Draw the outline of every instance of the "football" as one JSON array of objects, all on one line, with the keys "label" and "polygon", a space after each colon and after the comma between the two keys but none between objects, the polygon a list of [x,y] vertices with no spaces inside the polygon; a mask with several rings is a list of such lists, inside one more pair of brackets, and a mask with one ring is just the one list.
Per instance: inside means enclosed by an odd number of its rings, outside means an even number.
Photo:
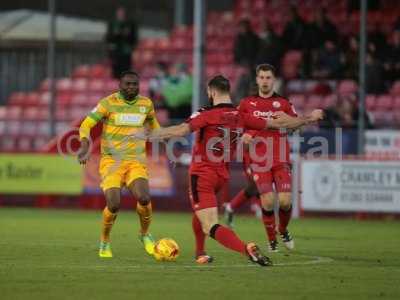
[{"label": "football", "polygon": [[154,257],[159,261],[175,261],[179,255],[180,250],[178,245],[173,239],[169,238],[162,238],[156,242],[154,250]]}]

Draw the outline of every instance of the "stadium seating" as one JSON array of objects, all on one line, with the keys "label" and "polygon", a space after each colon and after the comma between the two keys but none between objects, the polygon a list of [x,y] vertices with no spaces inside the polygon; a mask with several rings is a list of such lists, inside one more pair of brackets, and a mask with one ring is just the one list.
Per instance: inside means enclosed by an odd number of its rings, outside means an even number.
[{"label": "stadium seating", "polygon": [[[206,72],[207,78],[219,72],[226,75],[235,85],[242,71],[233,61],[233,42],[236,31],[236,22],[241,18],[250,16],[255,29],[259,32],[266,17],[278,34],[282,33],[288,20],[288,12],[292,1],[237,0],[233,11],[217,12],[209,12],[207,17]],[[36,91],[12,93],[9,97],[7,107],[0,107],[0,151],[37,151],[47,141],[49,132],[48,115],[48,104],[50,103],[49,80],[43,80]],[[71,122],[81,118],[104,96],[118,89],[118,82],[111,77],[111,68],[105,64],[87,65],[83,64],[73,69],[70,77],[60,78],[56,81],[57,98],[56,103],[56,113],[57,131],[61,132]],[[326,108],[335,105],[339,95],[357,94],[358,87],[357,82],[350,80],[329,80],[324,82],[299,79],[302,56],[300,51],[289,51],[283,57],[281,69],[286,82],[286,94],[300,113],[316,106]],[[161,60],[167,63],[184,62],[192,70],[193,26],[178,26],[173,28],[169,36],[161,38],[145,38],[140,40],[134,55],[135,67],[141,74],[141,91],[146,95],[148,88],[148,80],[156,73],[155,62]],[[312,0],[300,0],[296,2],[300,16],[311,22],[316,7],[322,4],[326,9],[329,18],[338,28],[343,35],[357,32],[360,17],[358,12],[347,13],[347,0],[328,1]],[[377,126],[396,126],[400,126],[400,80],[396,80],[386,95],[367,95],[366,102],[367,110],[373,113]],[[376,23],[388,35],[391,31],[398,15],[398,3],[388,1],[382,4],[382,10],[368,12],[369,28]],[[158,110],[160,123],[168,124],[168,114],[166,110]]]}]

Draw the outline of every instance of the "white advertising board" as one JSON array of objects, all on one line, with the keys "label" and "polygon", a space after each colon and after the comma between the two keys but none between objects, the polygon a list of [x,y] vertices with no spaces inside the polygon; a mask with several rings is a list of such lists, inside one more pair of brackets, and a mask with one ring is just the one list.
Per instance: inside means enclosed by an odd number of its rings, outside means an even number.
[{"label": "white advertising board", "polygon": [[302,207],[305,211],[309,210],[316,211],[345,211],[352,212],[356,211],[375,212],[400,212],[400,162],[394,161],[340,161],[318,160],[302,161],[301,173],[302,177]]}]

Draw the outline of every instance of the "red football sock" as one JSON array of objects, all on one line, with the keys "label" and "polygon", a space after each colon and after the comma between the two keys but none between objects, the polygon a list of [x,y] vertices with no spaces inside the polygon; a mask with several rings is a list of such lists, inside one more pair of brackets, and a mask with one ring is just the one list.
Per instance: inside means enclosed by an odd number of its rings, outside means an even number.
[{"label": "red football sock", "polygon": [[198,218],[195,214],[193,214],[192,221],[192,227],[195,237],[195,243],[196,247],[195,252],[196,257],[205,254],[205,235],[202,229],[201,224]]},{"label": "red football sock", "polygon": [[234,251],[247,255],[246,248],[246,244],[238,238],[238,236],[230,229],[219,224],[215,224],[210,230],[210,237],[211,237],[227,248],[228,248]]},{"label": "red football sock", "polygon": [[286,232],[288,224],[289,224],[291,218],[292,212],[292,207],[290,207],[289,210],[287,210],[279,209],[279,232],[282,233]]},{"label": "red football sock", "polygon": [[268,211],[264,209],[262,209],[263,217],[262,215],[262,220],[264,224],[268,238],[269,241],[273,241],[276,240],[276,232],[275,215],[273,209],[272,211]]},{"label": "red football sock", "polygon": [[243,188],[230,202],[231,209],[234,210],[238,208],[248,199],[245,193],[245,191]]}]

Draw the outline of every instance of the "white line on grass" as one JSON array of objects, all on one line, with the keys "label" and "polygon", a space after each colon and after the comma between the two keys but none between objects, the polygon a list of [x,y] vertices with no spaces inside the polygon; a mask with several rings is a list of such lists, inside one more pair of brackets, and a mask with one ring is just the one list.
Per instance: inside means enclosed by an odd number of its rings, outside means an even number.
[{"label": "white line on grass", "polygon": [[[183,268],[188,269],[211,268],[215,269],[222,268],[238,268],[259,267],[258,265],[249,263],[247,264],[215,265],[211,264],[203,265],[197,265],[194,263],[190,265],[176,265],[172,262],[161,262],[157,265],[124,265],[126,266],[118,265],[86,265],[82,264],[78,265],[57,265],[53,264],[48,266],[38,266],[37,269],[61,268],[64,269],[95,269],[100,270],[104,269],[108,270],[123,269],[129,270],[130,269],[179,269]],[[309,265],[317,264],[330,263],[334,261],[333,259],[328,257],[313,256],[301,255],[304,257],[308,257],[313,260],[307,261],[292,262],[282,263],[275,263],[272,267],[281,266]],[[103,260],[111,263],[112,259],[103,259]],[[19,265],[13,265],[13,267],[17,267]]]}]

